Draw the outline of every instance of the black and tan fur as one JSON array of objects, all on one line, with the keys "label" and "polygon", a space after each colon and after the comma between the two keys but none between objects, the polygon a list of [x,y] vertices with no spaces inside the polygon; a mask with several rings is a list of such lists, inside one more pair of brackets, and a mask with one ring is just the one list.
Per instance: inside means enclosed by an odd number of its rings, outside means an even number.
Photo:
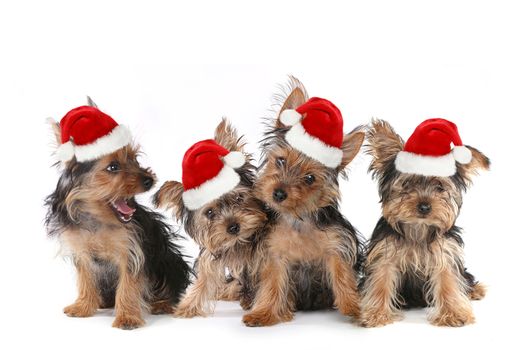
[{"label": "black and tan fur", "polygon": [[[443,326],[461,326],[475,322],[470,300],[484,298],[485,287],[478,283],[471,274],[466,271],[463,258],[463,241],[460,235],[461,230],[454,224],[462,206],[462,195],[471,183],[473,177],[479,169],[489,169],[489,159],[473,147],[467,146],[471,151],[474,159],[468,164],[457,164],[457,173],[450,177],[433,177],[405,174],[396,170],[394,162],[397,154],[403,150],[404,142],[386,121],[374,120],[367,135],[367,151],[373,158],[370,167],[373,176],[378,182],[383,214],[374,231],[368,245],[364,273],[361,324],[367,327],[386,325],[400,318],[400,308],[431,306],[430,320],[433,324]],[[431,207],[431,212],[422,214],[417,207],[422,203]]]},{"label": "black and tan fur", "polygon": [[[200,253],[196,261],[195,267],[197,274],[196,279],[186,292],[175,313],[179,317],[203,316],[212,313],[216,300],[241,300],[241,304],[245,307],[249,304],[250,293],[248,288],[249,284],[244,282],[251,275],[250,269],[254,260],[253,257],[259,253],[259,243],[264,235],[264,228],[268,218],[262,203],[253,196],[253,187],[255,172],[250,155],[246,154],[247,162],[235,171],[240,175],[241,181],[232,191],[196,210],[187,209],[182,201],[183,185],[176,181],[167,181],[155,195],[155,204],[160,207],[173,209],[175,217],[183,223],[186,232],[199,245]],[[215,141],[228,150],[243,152],[244,144],[235,129],[224,119],[217,127],[215,133]]]},{"label": "black and tan fur", "polygon": [[[135,195],[150,190],[156,178],[149,169],[142,168],[137,160],[138,146],[127,146],[95,161],[79,162],[74,159],[59,165],[61,172],[55,191],[48,196],[45,203],[48,208],[46,224],[50,236],[58,238],[63,253],[71,258],[77,270],[78,282],[78,296],[75,302],[63,310],[70,317],[86,317],[94,315],[99,308],[115,308],[116,317],[112,326],[124,329],[131,329],[144,325],[143,310],[148,310],[152,313],[170,313],[188,284],[190,271],[178,247],[173,241],[175,235],[169,226],[165,224],[161,215],[150,210],[135,201]],[[133,215],[125,220],[112,204],[121,199],[126,200],[129,206],[135,209]],[[60,124],[52,122],[52,126],[58,143],[60,142]]]},{"label": "black and tan fur", "polygon": [[[242,319],[247,326],[267,326],[293,319],[294,310],[310,310],[335,307],[345,315],[359,317],[358,273],[361,254],[361,243],[357,232],[339,211],[340,196],[338,178],[358,152],[364,139],[364,133],[358,129],[344,136],[342,164],[336,169],[329,168],[294,149],[287,143],[284,136],[288,129],[278,120],[272,120],[265,138],[262,142],[263,160],[260,173],[255,186],[256,196],[270,207],[275,217],[270,226],[270,230],[263,242],[263,253],[257,256],[261,259],[257,264],[256,282],[254,286],[254,298],[251,309]],[[291,78],[289,93],[282,99],[278,113],[286,109],[294,109],[306,102],[308,97],[303,85],[295,78]],[[275,190],[283,191],[286,195],[285,200],[277,201],[273,199]]]}]

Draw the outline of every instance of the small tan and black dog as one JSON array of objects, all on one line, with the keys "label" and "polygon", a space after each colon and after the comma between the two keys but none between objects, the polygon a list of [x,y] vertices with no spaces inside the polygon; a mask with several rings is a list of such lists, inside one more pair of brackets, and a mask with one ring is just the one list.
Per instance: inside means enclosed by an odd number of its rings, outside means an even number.
[{"label": "small tan and black dog", "polygon": [[262,260],[256,264],[258,270],[254,286],[255,294],[251,309],[242,319],[247,326],[267,326],[293,319],[294,310],[310,310],[335,307],[344,315],[359,317],[358,273],[361,254],[361,241],[357,232],[339,210],[340,192],[338,182],[339,175],[344,174],[345,169],[359,151],[366,134],[359,128],[348,134],[343,135],[343,121],[339,109],[329,101],[318,98],[309,99],[303,85],[293,77],[290,83],[290,93],[283,97],[277,119],[271,120],[266,137],[262,142],[263,161],[261,170],[255,185],[255,195],[270,207],[274,219],[269,222],[269,231],[263,241],[263,253],[257,256]]},{"label": "small tan and black dog", "polygon": [[57,152],[61,174],[55,191],[45,199],[48,209],[46,224],[49,235],[59,239],[63,253],[71,258],[77,270],[78,282],[78,299],[63,311],[72,317],[86,317],[94,315],[98,309],[115,307],[116,317],[112,326],[124,329],[132,329],[145,324],[142,315],[143,310],[149,310],[153,313],[171,313],[180,296],[189,283],[190,268],[184,260],[179,248],[172,240],[176,236],[160,215],[135,202],[135,195],[149,190],[155,182],[155,177],[149,169],[142,168],[137,160],[138,147],[132,144],[131,135],[126,127],[118,124],[93,105],[76,108],[67,113],[60,123],[51,122],[59,146]]},{"label": "small tan and black dog", "polygon": [[244,153],[244,143],[235,129],[224,119],[216,128],[214,140],[206,140],[198,142],[189,149],[184,156],[182,182],[167,181],[155,195],[155,206],[173,209],[175,217],[183,223],[185,230],[199,246],[200,252],[195,265],[197,278],[187,291],[177,308],[175,315],[181,317],[203,316],[212,312],[217,299],[240,300],[244,308],[250,304],[249,282],[253,262],[259,260],[254,258],[259,252],[259,243],[264,235],[267,216],[262,203],[253,196],[253,188],[256,168],[251,164],[251,156]]},{"label": "small tan and black dog", "polygon": [[[393,322],[401,317],[400,308],[431,306],[430,320],[433,324],[443,326],[461,326],[475,322],[470,299],[478,300],[484,297],[485,290],[464,267],[463,252],[463,241],[460,235],[461,231],[455,224],[462,205],[462,196],[479,169],[489,169],[489,159],[475,148],[463,145],[455,124],[443,119],[429,119],[418,126],[406,143],[386,121],[374,120],[367,136],[368,141],[367,150],[373,157],[370,170],[378,182],[383,214],[376,227],[369,242],[364,270],[361,325],[368,327],[382,326]],[[451,151],[451,142],[456,146]]]}]

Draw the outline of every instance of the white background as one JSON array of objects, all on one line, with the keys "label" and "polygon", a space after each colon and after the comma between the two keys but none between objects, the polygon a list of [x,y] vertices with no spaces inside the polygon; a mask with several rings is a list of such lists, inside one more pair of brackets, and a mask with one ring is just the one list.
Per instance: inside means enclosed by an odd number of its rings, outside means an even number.
[{"label": "white background", "polygon": [[[61,349],[130,348],[304,348],[472,348],[479,346],[523,349],[523,281],[523,135],[525,112],[525,13],[518,1],[362,2],[336,6],[329,1],[263,2],[259,4],[226,1],[180,5],[154,2],[45,2],[5,1],[0,4],[0,84],[2,220],[0,255],[2,317],[0,343],[2,349],[35,347]],[[257,153],[262,118],[270,116],[271,96],[287,78],[292,73],[303,81],[311,95],[329,98],[343,110],[346,131],[375,117],[388,119],[405,139],[419,122],[429,117],[445,117],[457,123],[464,142],[483,150],[493,161],[492,171],[481,174],[467,195],[458,224],[465,229],[467,267],[490,288],[485,300],[474,303],[477,324],[459,329],[436,328],[427,323],[424,311],[410,311],[402,322],[379,329],[360,329],[335,312],[298,313],[292,322],[260,330],[243,327],[240,308],[233,303],[219,303],[215,315],[193,320],[174,319],[168,316],[148,316],[146,327],[128,333],[111,327],[113,315],[104,311],[89,319],[71,319],[62,314],[62,309],[76,298],[74,271],[69,262],[55,257],[58,243],[45,237],[43,198],[52,191],[58,176],[51,157],[51,136],[44,122],[47,117],[59,119],[70,109],[84,103],[85,94],[91,95],[100,108],[131,128],[146,153],[144,163],[152,166],[162,181],[181,178],[180,164],[184,151],[195,141],[210,137],[221,116],[228,116],[250,143],[250,150]],[[342,211],[367,238],[380,215],[376,186],[367,173],[369,159],[361,154],[351,165],[350,180],[342,182]],[[193,256],[196,247],[187,240],[186,251]],[[149,205],[149,194],[140,200]]]}]

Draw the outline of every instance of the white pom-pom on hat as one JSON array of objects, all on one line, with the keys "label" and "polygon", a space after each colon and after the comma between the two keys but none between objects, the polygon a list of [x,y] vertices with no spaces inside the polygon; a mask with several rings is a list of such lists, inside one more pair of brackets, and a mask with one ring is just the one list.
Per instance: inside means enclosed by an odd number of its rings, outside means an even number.
[{"label": "white pom-pom on hat", "polygon": [[279,117],[280,121],[287,126],[292,126],[300,122],[302,117],[302,115],[295,110],[293,109],[287,109],[283,111],[282,111]]},{"label": "white pom-pom on hat", "polygon": [[238,168],[244,165],[246,161],[246,159],[245,155],[241,152],[234,151],[229,153],[225,156],[223,158],[224,163],[234,169]]},{"label": "white pom-pom on hat", "polygon": [[453,149],[453,153],[454,159],[458,162],[462,164],[468,164],[472,159],[472,152],[465,146],[455,146]]}]

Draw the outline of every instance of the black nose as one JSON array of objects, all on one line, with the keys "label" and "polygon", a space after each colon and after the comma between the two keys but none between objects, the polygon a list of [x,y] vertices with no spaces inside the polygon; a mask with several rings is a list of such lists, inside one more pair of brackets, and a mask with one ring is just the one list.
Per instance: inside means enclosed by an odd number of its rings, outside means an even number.
[{"label": "black nose", "polygon": [[153,178],[148,176],[144,176],[142,180],[143,186],[146,191],[148,191],[153,186],[154,180]]},{"label": "black nose", "polygon": [[233,223],[228,226],[227,231],[230,234],[235,235],[239,233],[240,229],[240,225],[237,223]]},{"label": "black nose", "polygon": [[284,190],[280,189],[275,189],[273,193],[273,198],[276,202],[280,202],[284,201],[287,197],[287,194]]},{"label": "black nose", "polygon": [[417,207],[418,212],[425,215],[429,213],[431,210],[431,205],[427,203],[419,203]]}]

